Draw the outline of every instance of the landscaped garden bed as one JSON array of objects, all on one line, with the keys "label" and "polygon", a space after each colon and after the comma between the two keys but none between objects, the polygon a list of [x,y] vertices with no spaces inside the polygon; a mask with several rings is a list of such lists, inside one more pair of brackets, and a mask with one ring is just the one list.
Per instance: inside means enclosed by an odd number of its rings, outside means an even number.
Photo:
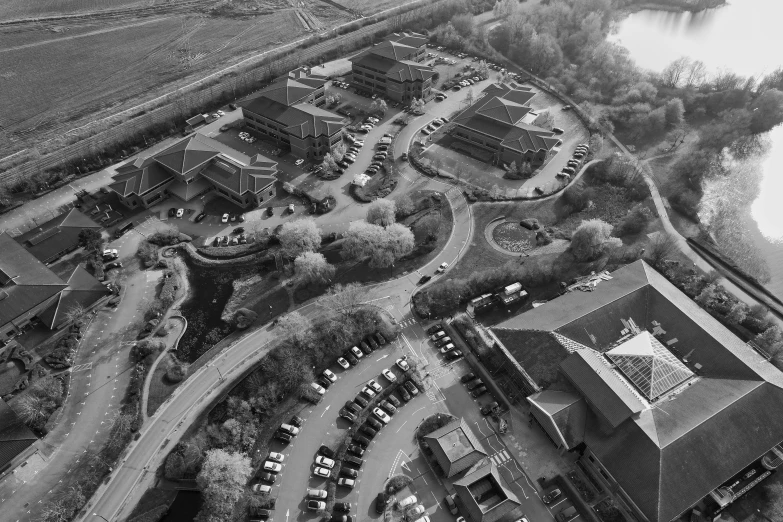
[{"label": "landscaped garden bed", "polygon": [[535,244],[535,233],[522,227],[516,222],[504,222],[497,226],[493,231],[492,237],[500,247],[511,252],[520,253],[530,250]]}]

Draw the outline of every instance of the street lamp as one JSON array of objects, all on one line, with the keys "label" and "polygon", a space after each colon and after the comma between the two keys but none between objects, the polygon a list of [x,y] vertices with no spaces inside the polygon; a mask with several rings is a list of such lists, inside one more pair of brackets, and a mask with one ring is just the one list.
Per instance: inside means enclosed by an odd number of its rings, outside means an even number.
[{"label": "street lamp", "polygon": [[109,522],[106,518],[101,515],[97,514],[98,513],[93,513],[93,516],[97,516],[104,520],[104,521]]},{"label": "street lamp", "polygon": [[219,374],[220,380],[220,382],[224,381],[225,379],[222,374],[220,370],[216,365],[215,368]]}]

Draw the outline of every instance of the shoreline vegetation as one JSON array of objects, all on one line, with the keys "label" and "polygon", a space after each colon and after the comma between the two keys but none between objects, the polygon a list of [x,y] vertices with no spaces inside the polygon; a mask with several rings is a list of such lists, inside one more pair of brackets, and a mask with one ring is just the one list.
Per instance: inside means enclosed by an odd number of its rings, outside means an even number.
[{"label": "shoreline vegetation", "polygon": [[694,13],[709,9],[721,7],[727,4],[727,0],[654,0],[652,1],[642,1],[631,4],[625,7],[624,11],[629,14],[645,10],[651,10],[675,12],[689,12]]}]

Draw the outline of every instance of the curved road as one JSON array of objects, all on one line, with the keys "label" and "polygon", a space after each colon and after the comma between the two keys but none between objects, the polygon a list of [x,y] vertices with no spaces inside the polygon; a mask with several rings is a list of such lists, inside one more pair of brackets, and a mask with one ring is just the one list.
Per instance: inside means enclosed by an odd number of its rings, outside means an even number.
[{"label": "curved road", "polygon": [[[276,338],[276,332],[267,325],[228,347],[210,363],[184,382],[141,430],[139,439],[131,443],[125,457],[112,474],[108,483],[102,485],[87,505],[85,520],[94,520],[96,514],[113,521],[127,517],[145,490],[153,484],[155,471],[164,460],[169,450],[179,441],[187,426],[197,418],[221,392],[231,386],[231,377],[254,365],[267,353],[271,341]],[[410,165],[399,163],[401,167],[400,189],[418,188],[445,191],[454,215],[454,224],[450,238],[441,252],[424,267],[399,278],[368,287],[367,301],[385,298],[396,307],[404,318],[411,317],[410,299],[421,273],[433,273],[435,268],[444,261],[452,265],[463,253],[473,234],[473,226],[470,208],[459,190],[444,182],[420,176]],[[404,149],[394,151],[396,161],[422,126],[429,122],[429,118],[421,117],[400,132],[395,143],[404,144]],[[322,313],[315,302],[300,308],[302,314],[314,316]],[[434,109],[447,110],[448,106],[430,104],[430,110]]]}]

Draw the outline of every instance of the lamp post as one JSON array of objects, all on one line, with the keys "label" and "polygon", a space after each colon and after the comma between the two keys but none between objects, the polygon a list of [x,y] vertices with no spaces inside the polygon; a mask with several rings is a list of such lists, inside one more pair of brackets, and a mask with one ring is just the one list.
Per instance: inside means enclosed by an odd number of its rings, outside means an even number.
[{"label": "lamp post", "polygon": [[104,520],[104,521],[109,522],[106,518],[101,515],[97,514],[98,513],[93,513],[93,516],[97,516]]},{"label": "lamp post", "polygon": [[224,381],[225,379],[222,374],[220,370],[216,365],[215,368],[219,374],[220,382]]}]

